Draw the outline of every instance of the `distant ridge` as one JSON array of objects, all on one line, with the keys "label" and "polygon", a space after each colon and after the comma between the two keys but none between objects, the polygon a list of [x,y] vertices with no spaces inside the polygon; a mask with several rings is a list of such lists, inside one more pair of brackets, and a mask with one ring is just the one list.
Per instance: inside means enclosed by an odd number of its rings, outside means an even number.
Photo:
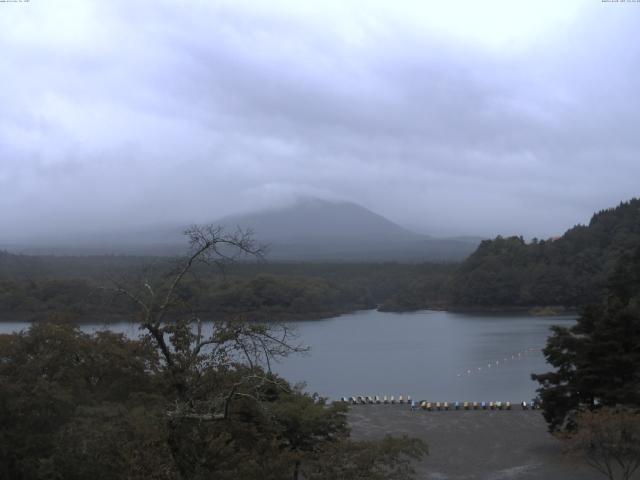
[{"label": "distant ridge", "polygon": [[[409,230],[362,206],[351,202],[325,200],[306,196],[287,206],[225,217],[213,222],[234,231],[237,227],[253,230],[256,241],[270,245],[267,260],[280,261],[309,261],[382,262],[457,261],[462,260],[474,251],[481,239],[472,237],[450,239],[425,236]],[[0,249],[5,248],[13,252],[30,254],[75,255],[123,254],[130,255],[174,255],[184,253],[187,247],[187,240],[182,234],[188,225],[166,225],[56,238],[48,242],[44,240],[22,244],[0,245]]]},{"label": "distant ridge", "polygon": [[415,233],[360,205],[351,202],[323,200],[316,198],[303,198],[288,206],[279,208],[226,217],[216,222],[228,228],[238,227],[253,230],[257,239],[271,244],[269,258],[276,260],[295,260],[394,261],[450,261],[463,259],[473,251],[481,239],[439,239]]},{"label": "distant ridge", "polygon": [[298,200],[290,206],[225,217],[217,222],[229,228],[238,225],[252,228],[257,238],[272,241],[284,242],[313,241],[332,239],[359,240],[371,240],[372,235],[381,240],[419,240],[422,236],[398,225],[380,215],[352,202],[324,200],[306,197]]}]

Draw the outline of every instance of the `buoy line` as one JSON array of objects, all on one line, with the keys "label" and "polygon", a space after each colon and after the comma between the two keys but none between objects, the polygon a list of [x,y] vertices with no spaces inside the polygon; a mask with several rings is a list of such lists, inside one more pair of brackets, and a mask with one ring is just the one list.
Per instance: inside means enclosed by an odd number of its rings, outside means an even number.
[{"label": "buoy line", "polygon": [[525,401],[514,404],[508,401],[471,402],[467,401],[461,402],[456,401],[454,402],[441,401],[432,402],[425,400],[413,401],[409,395],[404,398],[401,394],[396,400],[395,396],[388,397],[385,395],[381,397],[377,395],[373,396],[368,396],[356,395],[358,396],[341,397],[341,401],[352,405],[385,404],[406,404],[413,410],[419,409],[429,411],[470,410],[511,410],[514,405],[519,405],[522,410],[532,410],[541,408],[539,402],[535,399],[529,402]]},{"label": "buoy line", "polygon": [[[513,360],[519,360],[525,357],[529,354],[536,351],[541,350],[534,347],[528,347],[528,348],[514,353],[509,357],[508,355],[501,359],[497,359],[489,361],[486,365],[486,369],[497,368],[508,363]],[[469,376],[476,373],[482,372],[485,367],[483,363],[483,365],[470,368],[465,371],[456,374],[457,377]]]}]

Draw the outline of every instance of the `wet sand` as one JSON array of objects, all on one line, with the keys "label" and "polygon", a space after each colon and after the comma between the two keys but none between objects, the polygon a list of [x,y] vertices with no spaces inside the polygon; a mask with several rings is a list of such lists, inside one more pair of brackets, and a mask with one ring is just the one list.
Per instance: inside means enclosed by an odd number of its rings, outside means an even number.
[{"label": "wet sand", "polygon": [[396,436],[405,434],[426,440],[430,452],[417,467],[418,478],[430,480],[504,480],[512,479],[577,480],[597,480],[605,477],[578,461],[563,455],[560,442],[547,433],[546,424],[540,411],[523,411],[518,408],[508,411],[436,411],[430,412],[419,410],[412,412],[407,405],[357,405],[350,408],[349,419],[354,439],[377,439],[389,434]]}]

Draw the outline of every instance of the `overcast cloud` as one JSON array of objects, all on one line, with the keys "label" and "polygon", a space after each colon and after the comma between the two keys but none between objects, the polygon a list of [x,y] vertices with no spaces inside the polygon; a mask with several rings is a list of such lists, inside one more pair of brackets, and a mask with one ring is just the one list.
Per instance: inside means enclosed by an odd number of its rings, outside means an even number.
[{"label": "overcast cloud", "polygon": [[640,3],[609,3],[598,0],[407,2],[247,2],[110,1],[51,2],[32,0],[28,3],[0,3],[0,240],[69,229],[87,231],[129,225],[213,220],[223,215],[286,202],[300,194],[352,200],[418,231],[439,235],[453,234],[551,236],[588,220],[592,212],[640,195]]}]

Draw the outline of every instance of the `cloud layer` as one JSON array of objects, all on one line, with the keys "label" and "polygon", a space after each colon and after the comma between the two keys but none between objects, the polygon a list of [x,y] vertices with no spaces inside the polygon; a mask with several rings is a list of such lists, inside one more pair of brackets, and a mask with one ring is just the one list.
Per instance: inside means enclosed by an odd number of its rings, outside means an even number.
[{"label": "cloud layer", "polygon": [[553,235],[589,218],[592,212],[640,194],[640,94],[637,81],[640,75],[640,4],[572,2],[453,2],[390,2],[300,2],[40,2],[0,4],[0,177],[0,237],[8,239],[68,230],[91,231],[132,225],[210,220],[231,213],[285,202],[297,194],[351,199],[403,224],[432,234],[496,234]]}]

